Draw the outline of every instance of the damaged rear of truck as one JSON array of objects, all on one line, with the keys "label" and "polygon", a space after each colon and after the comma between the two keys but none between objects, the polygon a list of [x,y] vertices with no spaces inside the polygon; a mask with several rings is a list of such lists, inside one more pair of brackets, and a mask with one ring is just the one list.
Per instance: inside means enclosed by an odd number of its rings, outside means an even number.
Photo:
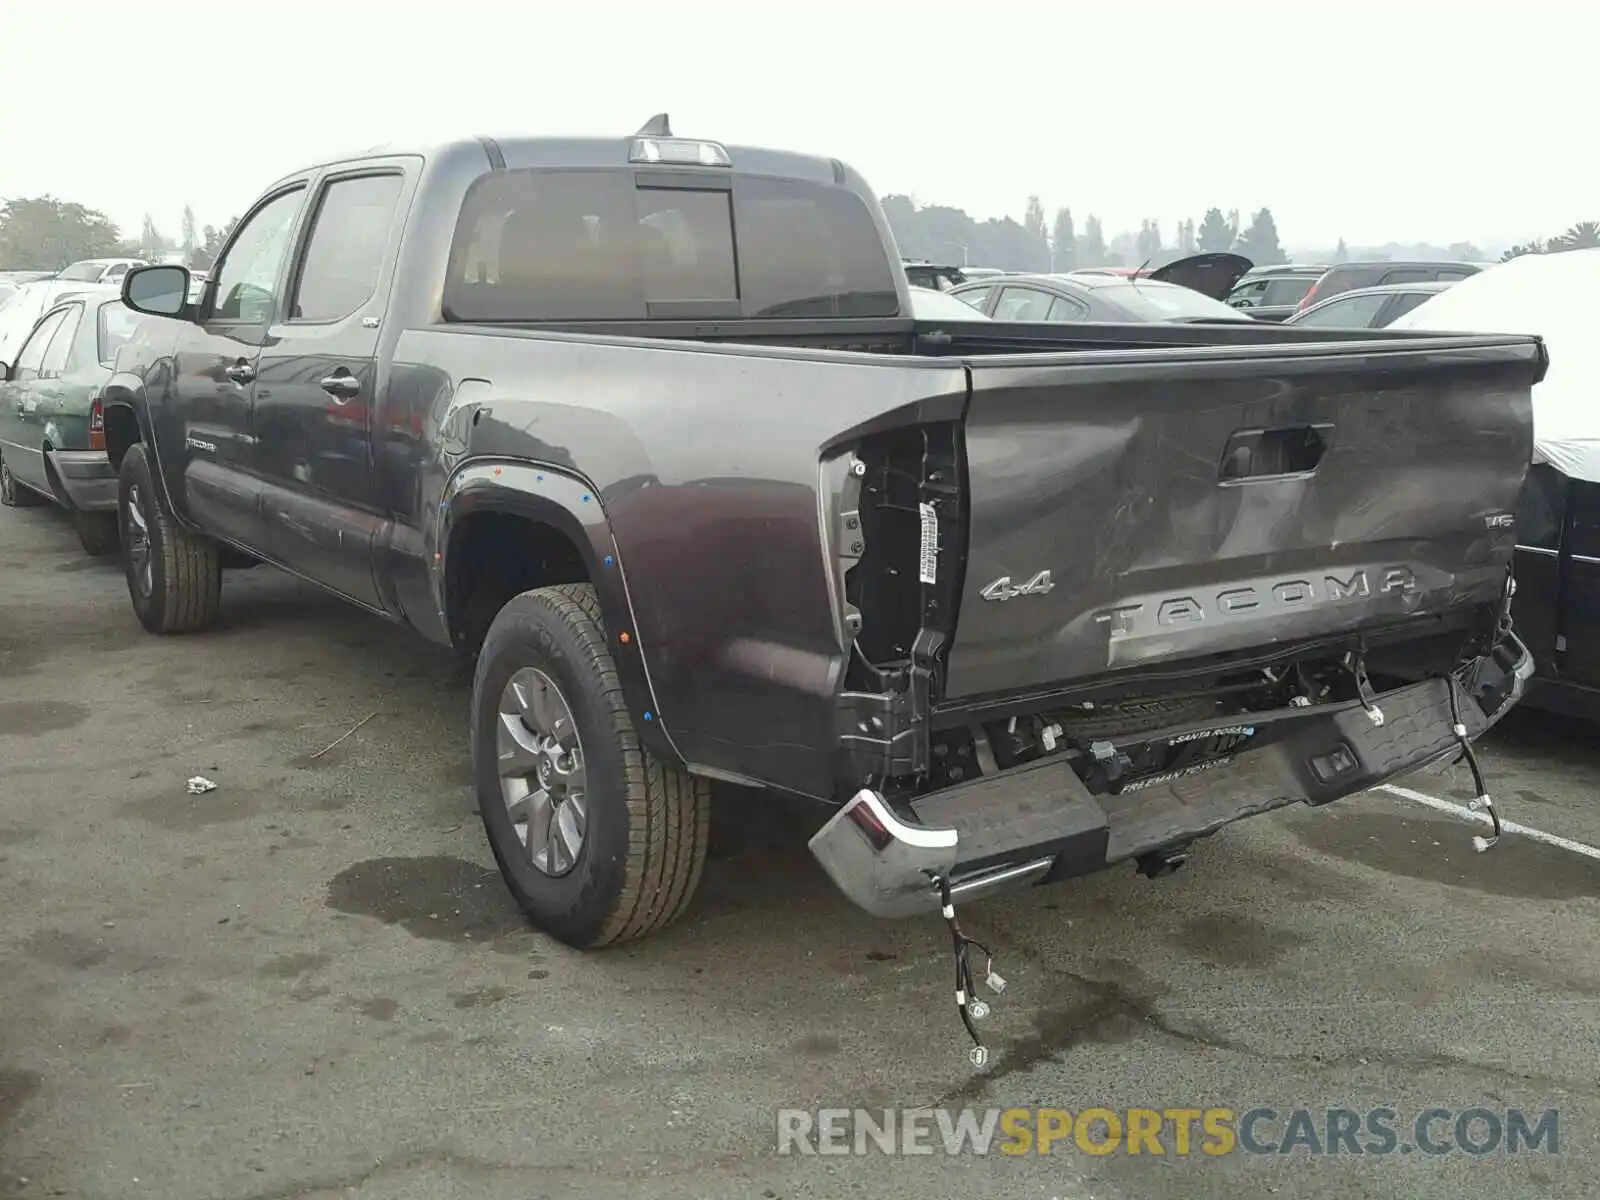
[{"label": "damaged rear of truck", "polygon": [[953,899],[1079,875],[1130,859],[1148,876],[1180,867],[1194,842],[1231,822],[1298,802],[1320,805],[1460,755],[1520,697],[1531,663],[1509,627],[1513,506],[1530,455],[1530,385],[1544,373],[1543,348],[1528,338],[1100,350],[963,358],[967,387],[953,411],[855,438],[825,462],[826,506],[848,662],[838,702],[840,777],[861,783],[810,843],[831,878],[861,907],[885,917],[937,911]]},{"label": "damaged rear of truck", "polygon": [[[1547,367],[1538,338],[1288,328],[1254,321],[1126,326],[917,321],[888,222],[863,180],[840,161],[673,137],[662,117],[631,138],[476,140],[321,164],[276,183],[245,219],[277,230],[250,329],[219,298],[233,245],[196,303],[181,267],[131,270],[123,298],[152,320],[123,357],[107,409],[107,450],[120,472],[131,600],[147,629],[192,630],[215,618],[223,554],[277,564],[455,649],[474,664],[472,766],[485,828],[510,890],[534,922],[574,946],[595,947],[659,930],[686,910],[702,870],[713,780],[799,797],[823,805],[810,849],[850,900],[884,918],[953,910],[955,901],[1133,862],[1152,876],[1181,865],[1192,844],[1231,822],[1297,802],[1319,805],[1459,756],[1519,698],[1532,662],[1509,628],[1514,505],[1532,454],[1531,390]],[[309,277],[337,285],[337,322],[304,320],[294,265],[357,243],[376,282],[357,280],[347,255]],[[353,186],[348,231],[317,242],[319,224]]]}]

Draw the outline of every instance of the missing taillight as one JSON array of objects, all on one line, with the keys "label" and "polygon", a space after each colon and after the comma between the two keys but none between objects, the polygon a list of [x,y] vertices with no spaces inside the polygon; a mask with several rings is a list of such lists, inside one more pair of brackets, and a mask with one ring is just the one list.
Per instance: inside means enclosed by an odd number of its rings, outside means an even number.
[{"label": "missing taillight", "polygon": [[105,450],[104,421],[104,412],[102,402],[98,397],[92,401],[89,418],[89,448],[93,450]]}]

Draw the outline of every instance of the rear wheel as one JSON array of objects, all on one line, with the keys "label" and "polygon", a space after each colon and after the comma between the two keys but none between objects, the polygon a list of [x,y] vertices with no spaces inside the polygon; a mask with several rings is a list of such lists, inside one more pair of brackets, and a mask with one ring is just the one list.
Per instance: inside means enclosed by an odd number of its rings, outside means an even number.
[{"label": "rear wheel", "polygon": [[7,464],[0,459],[0,504],[9,507],[32,507],[44,504],[45,499],[16,480]]},{"label": "rear wheel", "polygon": [[156,496],[154,479],[143,445],[137,443],[126,452],[119,471],[119,523],[130,596],[139,621],[152,633],[196,632],[213,624],[220,609],[221,566],[216,544],[186,532],[162,511]]},{"label": "rear wheel", "polygon": [[115,554],[120,546],[118,515],[113,512],[74,512],[73,517],[75,527],[84,550],[89,555],[99,557]]},{"label": "rear wheel", "polygon": [[488,629],[477,663],[472,699],[473,761],[480,810],[490,844],[511,893],[534,924],[569,945],[589,949],[642,936],[669,925],[687,909],[702,873],[710,821],[710,785],[656,759],[642,746],[624,700],[593,588],[585,584],[547,587],[517,595],[502,608]]}]

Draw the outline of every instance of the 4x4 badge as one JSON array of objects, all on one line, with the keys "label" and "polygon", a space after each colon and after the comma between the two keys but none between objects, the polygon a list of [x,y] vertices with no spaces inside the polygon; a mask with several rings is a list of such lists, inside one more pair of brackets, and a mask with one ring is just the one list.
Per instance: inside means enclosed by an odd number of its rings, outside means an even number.
[{"label": "4x4 badge", "polygon": [[1044,570],[1039,572],[1026,582],[1019,585],[1013,585],[1010,576],[1003,576],[991,582],[982,589],[980,594],[983,599],[993,601],[1003,601],[1019,597],[1041,595],[1046,594],[1054,588],[1050,570]]}]

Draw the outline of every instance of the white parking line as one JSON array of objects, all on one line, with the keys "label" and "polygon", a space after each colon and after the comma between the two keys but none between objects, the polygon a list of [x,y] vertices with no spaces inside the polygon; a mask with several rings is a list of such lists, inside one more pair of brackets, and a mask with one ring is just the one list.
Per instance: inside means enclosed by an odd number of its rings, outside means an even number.
[{"label": "white parking line", "polygon": [[[1487,814],[1473,811],[1465,805],[1439,798],[1401,786],[1385,784],[1374,789],[1444,812],[1458,816],[1468,821],[1487,826],[1492,824]],[[1503,833],[1524,837],[1600,861],[1600,848],[1530,827],[1502,818],[1501,824]]]}]

